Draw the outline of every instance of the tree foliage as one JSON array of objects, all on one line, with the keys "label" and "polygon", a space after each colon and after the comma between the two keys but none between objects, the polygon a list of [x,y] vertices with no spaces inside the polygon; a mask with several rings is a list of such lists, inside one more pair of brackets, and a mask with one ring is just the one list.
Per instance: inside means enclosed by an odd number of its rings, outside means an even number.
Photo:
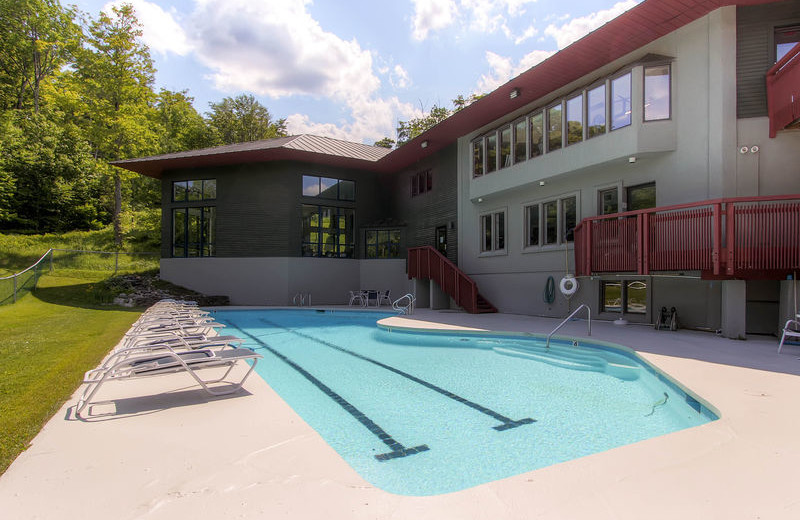
[{"label": "tree foliage", "polygon": [[286,119],[280,119],[274,123],[268,110],[251,95],[242,94],[234,98],[226,97],[220,103],[210,103],[209,122],[213,129],[220,144],[230,144],[260,140],[286,136]]},{"label": "tree foliage", "polygon": [[449,109],[445,107],[441,107],[435,104],[428,113],[421,117],[412,119],[408,121],[398,121],[397,132],[397,146],[400,146],[412,140],[426,131],[440,123],[456,112],[462,109],[481,98],[484,95],[472,94],[469,98],[459,95],[452,101],[453,109]]}]

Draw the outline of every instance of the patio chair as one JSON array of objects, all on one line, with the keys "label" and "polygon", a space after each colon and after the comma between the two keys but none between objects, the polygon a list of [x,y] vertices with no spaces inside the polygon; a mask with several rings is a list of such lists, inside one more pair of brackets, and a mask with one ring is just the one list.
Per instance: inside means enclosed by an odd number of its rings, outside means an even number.
[{"label": "patio chair", "polygon": [[371,302],[375,302],[374,303],[377,308],[379,304],[379,291],[375,290],[367,290],[363,291],[364,295],[364,306],[369,307]]},{"label": "patio chair", "polygon": [[790,319],[786,321],[783,331],[780,343],[778,349],[778,353],[780,353],[785,341],[789,338],[793,338],[800,339],[800,317],[796,319]]},{"label": "patio chair", "polygon": [[[261,355],[246,348],[233,348],[235,349],[217,351],[210,349],[203,349],[180,352],[170,349],[166,351],[136,356],[128,357],[109,366],[91,370],[86,373],[83,382],[87,385],[76,406],[76,416],[80,416],[81,412],[87,407],[102,385],[107,381],[131,379],[184,372],[188,374],[208,393],[215,396],[230,394],[239,390],[254,369]],[[244,362],[252,360],[251,366],[238,382],[228,382],[231,386],[220,388],[214,388],[208,385],[223,382],[239,361]],[[197,372],[209,368],[226,368],[223,376],[212,379],[202,379]]]},{"label": "patio chair", "polygon": [[364,304],[364,297],[361,291],[349,291],[350,297],[348,305],[352,306],[356,303],[361,306],[365,305]]},{"label": "patio chair", "polygon": [[392,301],[390,295],[390,289],[379,293],[379,297],[378,306],[382,305],[384,303],[391,306],[393,302]]}]

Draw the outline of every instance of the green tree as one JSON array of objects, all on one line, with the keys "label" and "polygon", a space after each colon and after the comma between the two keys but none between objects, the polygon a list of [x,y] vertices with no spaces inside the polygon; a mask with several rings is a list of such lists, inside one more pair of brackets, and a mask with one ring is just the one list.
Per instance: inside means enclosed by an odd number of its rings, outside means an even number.
[{"label": "green tree", "polygon": [[232,144],[287,136],[286,119],[280,119],[273,122],[267,109],[262,105],[251,95],[242,94],[234,98],[227,97],[218,103],[210,103],[211,110],[208,114],[208,119],[216,134],[220,144]]},{"label": "green tree", "polygon": [[[76,57],[76,76],[82,89],[88,123],[87,134],[97,158],[108,161],[157,153],[158,149],[157,135],[153,130],[155,94],[152,89],[155,70],[148,49],[140,40],[141,27],[130,4],[123,4],[119,6],[113,6],[111,15],[101,12],[97,20],[91,21],[87,31],[87,45]],[[114,193],[113,216],[115,241],[119,247],[122,242],[121,216],[122,208],[122,183],[131,181],[131,175],[118,168],[113,168]]]},{"label": "green tree", "polygon": [[38,113],[40,108],[42,83],[69,62],[74,51],[79,47],[81,39],[81,29],[74,21],[75,16],[74,9],[64,9],[57,0],[0,0],[0,84],[0,98],[3,106],[23,109],[29,97],[33,105],[34,111]]},{"label": "green tree", "polygon": [[408,142],[449,117],[453,113],[448,109],[434,105],[429,113],[420,118],[415,118],[408,121],[399,121],[397,129],[397,144],[400,146]]},{"label": "green tree", "polygon": [[394,140],[387,137],[385,137],[380,140],[375,142],[373,146],[386,148],[390,149],[393,148],[395,144]]},{"label": "green tree", "polygon": [[160,133],[160,153],[168,153],[208,147],[215,144],[213,131],[209,127],[205,120],[193,107],[193,98],[189,96],[187,89],[176,93],[162,88],[158,95],[156,106],[158,122],[163,129]]}]

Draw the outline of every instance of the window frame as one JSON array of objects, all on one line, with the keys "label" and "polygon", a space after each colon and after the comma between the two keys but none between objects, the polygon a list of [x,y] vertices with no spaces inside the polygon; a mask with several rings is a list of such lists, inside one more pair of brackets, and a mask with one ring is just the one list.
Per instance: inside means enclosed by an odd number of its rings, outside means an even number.
[{"label": "window frame", "polygon": [[[356,212],[354,208],[338,206],[333,206],[325,204],[315,204],[301,203],[301,220],[300,257],[325,258],[357,258],[356,249],[357,242],[356,237]],[[342,234],[347,238],[347,228],[343,232],[339,232],[337,227],[333,226],[329,229],[336,229],[335,237],[335,246],[337,250],[336,254],[330,256],[323,254],[325,244],[323,242],[324,229],[323,224],[323,209],[328,209],[335,210],[335,217],[337,221],[342,217],[347,218],[347,211],[350,215],[352,227],[350,234],[352,241],[342,244],[339,238]],[[310,234],[317,233],[317,241],[305,240],[305,228],[303,220],[306,217],[303,211],[304,207],[316,208],[316,213],[318,216],[318,226],[310,228]],[[317,247],[317,254],[306,254],[306,246]],[[338,250],[342,245],[345,249],[344,254]]]},{"label": "window frame", "polygon": [[[566,130],[563,140],[566,147],[576,144],[578,144],[586,140],[586,109],[585,90],[582,89],[579,93],[566,97],[564,101],[565,110],[564,119]],[[569,129],[570,115],[570,102],[580,99],[580,107],[579,111],[581,128],[580,133],[580,140],[571,141],[571,134]]]},{"label": "window frame", "polygon": [[[512,159],[513,164],[519,164],[526,161],[528,159],[529,147],[529,137],[528,139],[529,124],[527,116],[516,120],[511,124],[512,130],[512,144],[513,148]],[[519,145],[520,143],[518,137],[520,124],[523,128],[522,151],[522,158],[518,160]]]},{"label": "window frame", "polygon": [[[565,245],[574,247],[574,233],[572,239],[565,238],[569,231],[565,228],[566,222],[564,200],[575,199],[575,227],[581,220],[581,207],[580,190],[572,192],[564,193],[559,195],[525,202],[521,205],[523,222],[522,253],[533,253],[561,247]],[[538,233],[538,245],[530,244],[529,213],[529,208],[537,206],[539,232]],[[548,242],[548,223],[547,206],[555,203],[555,241]]]},{"label": "window frame", "polygon": [[[388,259],[398,259],[402,258],[402,246],[403,236],[401,228],[372,228],[364,230],[364,259],[375,259],[379,260]],[[375,251],[374,257],[370,255],[370,248],[373,243],[369,237],[374,233],[375,237],[374,243]],[[393,255],[393,235],[396,235],[397,240],[396,245],[396,250]],[[380,255],[382,243],[385,247],[386,255]],[[381,234],[386,233],[385,241],[381,242]]]},{"label": "window frame", "polygon": [[596,202],[595,215],[600,215],[613,214],[615,213],[604,213],[603,208],[602,193],[614,190],[616,191],[616,201],[617,209],[616,213],[621,213],[622,211],[623,200],[622,193],[622,182],[598,186],[596,189]]},{"label": "window frame", "polygon": [[[545,153],[550,153],[564,148],[564,120],[565,114],[564,103],[564,99],[560,99],[559,102],[548,105],[545,109],[545,126],[547,130],[545,133]],[[560,111],[560,119],[559,123],[560,127],[560,145],[556,148],[551,148],[551,139],[550,135],[551,131],[551,111],[558,107]]]},{"label": "window frame", "polygon": [[[217,178],[200,178],[198,179],[194,179],[176,180],[172,181],[171,203],[196,203],[208,201],[215,201],[217,198]],[[190,198],[190,183],[195,183],[197,182],[201,182],[200,193],[200,198],[194,199]],[[184,195],[182,199],[176,199],[176,186],[179,184],[186,184],[183,191]],[[214,189],[214,197],[206,197],[206,183],[213,183]]]},{"label": "window frame", "polygon": [[[642,70],[642,121],[646,123],[661,121],[668,121],[672,119],[672,87],[673,83],[672,76],[672,64],[669,62],[662,62],[658,63],[650,63],[643,65]],[[666,67],[667,71],[667,116],[664,117],[648,119],[647,112],[647,69]]]},{"label": "window frame", "polygon": [[[483,212],[479,214],[479,257],[505,255],[507,254],[508,246],[508,229],[507,208],[503,207]],[[490,234],[491,248],[486,248],[486,217],[489,217],[491,224]],[[498,243],[501,238],[503,242],[501,249]],[[502,224],[500,221],[500,216],[502,216]]]},{"label": "window frame", "polygon": [[625,186],[624,193],[624,211],[633,211],[637,210],[631,207],[631,194],[633,190],[647,188],[652,187],[654,191],[654,197],[653,206],[638,208],[637,209],[647,209],[654,208],[658,206],[657,200],[656,181],[651,181],[649,182],[642,183],[634,185]]},{"label": "window frame", "polygon": [[[609,97],[610,87],[609,80],[606,79],[601,82],[592,84],[586,87],[584,91],[586,99],[585,101],[586,125],[586,140],[588,140],[608,134],[609,130]],[[594,126],[601,126],[599,125],[591,125],[589,120],[590,116],[590,94],[599,88],[603,88],[603,119],[603,131],[596,134],[592,134],[591,129]]]},{"label": "window frame", "polygon": [[[633,122],[633,70],[631,68],[614,75],[609,78],[608,108],[609,118],[608,126],[610,132],[611,132],[632,126]],[[627,121],[626,123],[615,127],[614,114],[614,82],[626,76],[628,76],[628,93],[629,111]]]},{"label": "window frame", "polygon": [[[357,196],[357,184],[355,180],[335,177],[330,177],[318,174],[314,175],[304,173],[301,177],[301,194],[303,197],[325,201],[356,202]],[[336,197],[324,196],[322,194],[327,191],[322,189],[322,183],[323,179],[336,180]],[[311,195],[305,193],[306,185],[306,179],[317,179],[317,194]],[[344,183],[348,183],[352,184],[352,198],[344,198],[342,191],[342,187]]]},{"label": "window frame", "polygon": [[[627,315],[646,316],[650,310],[651,286],[645,278],[633,277],[635,278],[601,279],[598,288],[599,303],[598,307],[600,313],[606,313],[614,315]],[[639,283],[644,284],[645,296],[644,311],[631,310],[630,298],[629,294],[631,285]],[[606,306],[606,286],[615,284],[619,284],[620,288],[620,309],[611,309]]]},{"label": "window frame", "polygon": [[[171,249],[170,258],[206,258],[216,256],[216,205],[186,205],[186,206],[171,207]],[[193,242],[190,242],[190,230],[191,212],[194,210],[199,210],[200,221],[198,225],[199,226],[200,240],[197,244],[198,255],[189,255]],[[176,216],[178,212],[184,213],[183,230],[183,235],[184,239],[182,245],[176,244],[177,233],[176,232]],[[176,251],[180,246],[183,250],[183,254],[176,254]],[[207,217],[207,213],[211,213],[210,219]],[[207,224],[208,220],[212,220],[210,225]],[[207,250],[209,254],[204,254]]]}]

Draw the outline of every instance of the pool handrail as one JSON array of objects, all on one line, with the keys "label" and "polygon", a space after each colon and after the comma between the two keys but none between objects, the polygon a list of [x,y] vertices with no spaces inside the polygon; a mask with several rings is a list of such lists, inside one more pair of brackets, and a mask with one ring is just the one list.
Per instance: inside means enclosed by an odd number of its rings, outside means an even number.
[{"label": "pool handrail", "polygon": [[562,327],[581,310],[584,308],[587,310],[588,316],[588,335],[591,336],[591,309],[587,304],[582,304],[577,308],[557,326],[548,334],[546,344],[546,349],[549,349],[550,340],[554,333]]},{"label": "pool handrail", "polygon": [[[414,295],[410,293],[407,293],[399,298],[393,302],[392,307],[394,310],[398,311],[403,314],[408,315],[413,314],[413,309],[416,299]],[[399,302],[407,300],[408,304],[402,304]]]}]

